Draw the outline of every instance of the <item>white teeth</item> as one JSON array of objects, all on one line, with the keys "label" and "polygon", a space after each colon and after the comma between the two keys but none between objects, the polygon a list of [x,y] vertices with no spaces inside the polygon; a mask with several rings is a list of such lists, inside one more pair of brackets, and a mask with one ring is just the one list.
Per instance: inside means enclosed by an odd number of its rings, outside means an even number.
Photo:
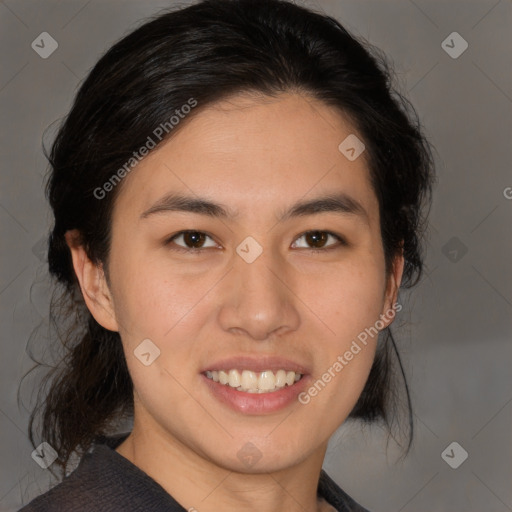
[{"label": "white teeth", "polygon": [[283,370],[278,370],[276,374],[276,379],[275,384],[277,388],[280,388],[285,386],[286,384],[286,372]]},{"label": "white teeth", "polygon": [[302,374],[291,371],[279,370],[275,373],[269,370],[261,372],[255,372],[247,370],[239,371],[235,369],[227,371],[223,370],[217,371],[206,371],[206,377],[221,384],[227,385],[240,391],[252,393],[261,393],[277,391],[287,385],[290,386],[301,379]]},{"label": "white teeth", "polygon": [[241,379],[240,386],[244,389],[249,390],[247,391],[258,388],[258,379],[255,373],[251,371],[245,370],[243,370],[241,375]]},{"label": "white teeth", "polygon": [[[275,378],[272,372],[268,371],[265,371],[260,374],[258,381],[258,388],[259,390],[268,391],[272,390],[276,387],[275,384]],[[300,379],[300,374],[299,377]]]},{"label": "white teeth", "polygon": [[238,371],[236,370],[230,370],[229,372],[229,376],[228,385],[231,387],[236,388],[240,386],[240,375]]}]

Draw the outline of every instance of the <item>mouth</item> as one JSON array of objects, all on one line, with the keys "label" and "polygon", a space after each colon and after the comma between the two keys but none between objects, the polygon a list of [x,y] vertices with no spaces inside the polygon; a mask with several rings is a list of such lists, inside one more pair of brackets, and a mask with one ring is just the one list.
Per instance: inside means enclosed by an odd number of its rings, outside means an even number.
[{"label": "mouth", "polygon": [[241,392],[254,393],[273,393],[287,386],[291,386],[303,378],[303,373],[297,372],[292,370],[280,369],[276,371],[268,370],[257,372],[245,369],[244,370],[232,369],[207,371],[203,373],[207,378],[215,382],[229,387]]},{"label": "mouth", "polygon": [[274,356],[253,355],[249,356],[242,356],[220,360],[202,369],[200,373],[212,397],[219,403],[242,414],[257,415],[275,413],[295,404],[298,396],[311,380],[310,371],[306,365],[299,364],[292,360]]}]

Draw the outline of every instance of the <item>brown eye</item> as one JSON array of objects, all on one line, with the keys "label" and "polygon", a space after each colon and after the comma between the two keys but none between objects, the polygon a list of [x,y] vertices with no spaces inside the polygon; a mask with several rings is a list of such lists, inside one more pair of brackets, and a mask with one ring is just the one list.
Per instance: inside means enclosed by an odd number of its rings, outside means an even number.
[{"label": "brown eye", "polygon": [[206,238],[205,234],[204,233],[196,232],[188,232],[183,234],[183,240],[185,244],[189,247],[196,248],[202,247],[203,244]]},{"label": "brown eye", "polygon": [[341,246],[346,245],[345,239],[333,233],[326,231],[314,230],[316,231],[309,231],[297,238],[293,245],[294,248],[309,249],[313,250],[333,249],[337,246]]},{"label": "brown eye", "polygon": [[329,235],[325,232],[319,231],[308,232],[305,236],[306,238],[306,242],[311,246],[315,248],[323,247],[326,243],[328,239]]},{"label": "brown eye", "polygon": [[189,230],[191,231],[183,231],[170,238],[166,243],[166,245],[173,244],[184,250],[195,250],[200,251],[200,250],[217,246],[210,236],[202,232]]}]

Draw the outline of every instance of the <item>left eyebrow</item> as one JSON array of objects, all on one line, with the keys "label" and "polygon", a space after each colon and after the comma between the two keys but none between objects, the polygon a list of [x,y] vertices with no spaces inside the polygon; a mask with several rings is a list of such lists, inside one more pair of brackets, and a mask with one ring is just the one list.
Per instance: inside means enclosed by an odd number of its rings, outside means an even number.
[{"label": "left eyebrow", "polygon": [[[300,201],[294,204],[288,209],[278,215],[278,221],[282,222],[291,218],[330,212],[359,217],[369,224],[369,215],[360,202],[343,192],[334,194],[330,194],[307,200]],[[206,198],[194,197],[171,193],[164,196],[140,215],[143,220],[153,214],[176,211],[187,212],[225,219],[238,217],[238,213],[220,204],[213,202]]]},{"label": "left eyebrow", "polygon": [[304,201],[300,201],[294,204],[291,208],[280,215],[278,220],[281,222],[290,218],[295,217],[318,214],[328,212],[338,213],[344,215],[352,215],[360,217],[367,223],[369,223],[369,215],[361,203],[354,198],[343,192],[327,195]]}]

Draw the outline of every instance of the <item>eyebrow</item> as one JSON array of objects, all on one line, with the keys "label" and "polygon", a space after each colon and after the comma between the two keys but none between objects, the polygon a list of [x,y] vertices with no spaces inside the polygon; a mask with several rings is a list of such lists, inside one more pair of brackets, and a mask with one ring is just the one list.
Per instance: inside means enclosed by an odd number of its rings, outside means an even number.
[{"label": "eyebrow", "polygon": [[[278,221],[282,222],[291,218],[317,214],[329,212],[360,217],[368,224],[370,216],[360,202],[343,192],[338,192],[329,194],[309,200],[300,200],[289,208],[278,215]],[[224,205],[213,202],[208,199],[171,193],[164,196],[141,214],[140,218],[144,219],[155,214],[169,212],[188,212],[222,219],[236,218],[238,214]]]}]

